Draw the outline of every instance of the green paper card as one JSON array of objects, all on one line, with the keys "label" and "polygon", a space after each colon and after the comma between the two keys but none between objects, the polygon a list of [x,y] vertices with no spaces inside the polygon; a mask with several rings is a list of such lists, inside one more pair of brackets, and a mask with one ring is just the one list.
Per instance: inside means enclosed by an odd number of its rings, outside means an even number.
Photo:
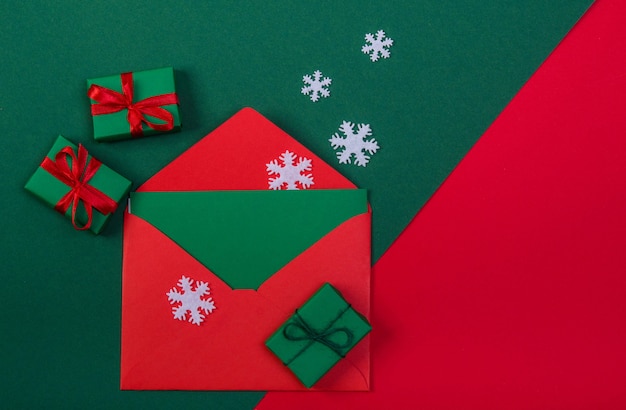
[{"label": "green paper card", "polygon": [[367,212],[367,191],[358,189],[342,190],[320,190],[296,190],[274,191],[269,190],[225,191],[135,192],[131,194],[131,213],[147,221],[173,240],[234,289],[258,289],[260,285],[294,258],[342,223],[355,216]]},{"label": "green paper card", "polygon": [[[55,177],[40,166],[26,183],[25,189],[33,194],[51,207],[55,207],[59,200],[70,191],[70,187]],[[131,187],[131,182],[102,163],[96,173],[87,183],[103,193],[118,204],[128,193]],[[89,230],[96,234],[101,232],[112,215],[111,213],[105,215],[93,208],[92,222]],[[70,147],[76,152],[77,146],[63,137],[59,136],[46,156],[53,161],[59,151],[66,147]],[[89,220],[84,207],[79,203],[76,214],[76,224],[82,226]],[[71,219],[72,211],[71,207],[64,213],[67,218]],[[92,160],[92,156],[88,155],[88,162]],[[73,166],[68,159],[68,166]]]},{"label": "green paper card", "polygon": [[306,387],[310,388],[357,344],[366,335],[371,331],[371,327],[364,316],[355,311],[335,288],[327,282],[286,322],[266,341],[266,345],[285,365],[289,367],[298,378]]},{"label": "green paper card", "polygon": [[[93,121],[94,139],[99,142],[123,140],[141,136],[145,136],[180,131],[181,125],[178,104],[165,104],[143,108],[144,119],[137,125],[140,130],[135,133],[132,132],[129,110],[118,105],[115,112],[95,115],[94,109],[103,108],[95,106],[105,105],[104,98],[124,100],[118,93],[129,98],[129,94],[132,93],[132,102],[137,108],[156,97],[167,95],[170,100],[177,98],[170,96],[176,92],[174,78],[174,70],[170,67],[127,73],[92,79],[87,80],[88,94],[92,91],[92,85],[103,87],[106,94],[99,103],[93,97],[91,100]],[[129,75],[131,87],[125,89],[123,84],[125,75]],[[171,128],[167,130],[160,129],[166,122],[165,118],[171,119]],[[157,118],[152,115],[155,109],[161,112],[162,118]]]}]

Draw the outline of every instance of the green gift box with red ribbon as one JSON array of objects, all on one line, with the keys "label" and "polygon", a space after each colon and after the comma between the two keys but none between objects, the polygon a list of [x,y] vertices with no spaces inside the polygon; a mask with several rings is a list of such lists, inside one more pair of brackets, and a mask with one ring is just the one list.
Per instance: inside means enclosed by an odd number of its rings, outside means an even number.
[{"label": "green gift box with red ribbon", "polygon": [[25,189],[71,220],[74,227],[78,230],[89,230],[96,234],[100,233],[118,206],[119,202],[125,198],[130,190],[132,182],[92,157],[82,145],[77,146],[60,135],[38,168],[25,185]]},{"label": "green gift box with red ribbon", "polygon": [[87,94],[91,101],[91,111],[93,119],[94,139],[100,142],[121,140],[170,132],[180,131],[181,125],[178,102],[174,79],[174,70],[170,67],[126,73],[87,80],[88,90]]},{"label": "green gift box with red ribbon", "polygon": [[356,311],[352,307],[343,297],[340,292],[329,283],[325,283],[311,298],[299,308],[295,312],[273,335],[268,338],[265,344],[294,374],[306,387],[310,388],[325,374],[334,366],[347,355],[349,351],[371,331],[371,327],[366,318]]}]

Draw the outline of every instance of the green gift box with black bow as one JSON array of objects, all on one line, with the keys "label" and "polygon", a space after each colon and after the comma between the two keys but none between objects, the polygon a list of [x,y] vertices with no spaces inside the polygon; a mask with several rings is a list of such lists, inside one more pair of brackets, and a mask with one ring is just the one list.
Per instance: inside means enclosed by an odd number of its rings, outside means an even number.
[{"label": "green gift box with black bow", "polygon": [[266,341],[266,345],[295,375],[307,388],[311,387],[340,360],[362,339],[371,331],[371,327],[366,318],[355,310],[332,285],[326,283],[303,305]]}]

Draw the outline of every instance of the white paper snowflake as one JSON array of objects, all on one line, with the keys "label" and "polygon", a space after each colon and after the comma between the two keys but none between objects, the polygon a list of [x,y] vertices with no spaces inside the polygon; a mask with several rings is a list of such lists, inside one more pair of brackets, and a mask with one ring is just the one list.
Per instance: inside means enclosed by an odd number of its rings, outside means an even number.
[{"label": "white paper snowflake", "polygon": [[[308,189],[313,183],[313,175],[309,173],[305,173],[305,171],[311,171],[312,167],[311,160],[304,157],[298,157],[293,153],[287,150],[279,156],[280,161],[282,164],[281,166],[276,158],[265,166],[269,176],[269,189],[278,190],[284,187],[288,190]],[[271,175],[279,175],[276,177],[271,177]],[[296,157],[298,160],[296,164]]]},{"label": "white paper snowflake", "polygon": [[355,124],[344,120],[339,128],[344,136],[335,133],[329,140],[333,149],[344,148],[343,150],[337,152],[337,157],[340,163],[351,163],[351,155],[355,157],[354,164],[365,167],[369,161],[370,157],[366,152],[371,155],[376,153],[379,148],[378,144],[374,138],[366,140],[372,133],[369,124],[358,124],[356,132],[354,130]]},{"label": "white paper snowflake", "polygon": [[375,36],[368,32],[365,36],[366,44],[362,48],[362,52],[370,55],[371,62],[376,62],[381,56],[386,59],[390,57],[390,53],[389,49],[393,44],[393,39],[385,37],[385,32],[382,30],[378,30]]},{"label": "white paper snowflake", "polygon": [[195,280],[185,277],[184,274],[177,284],[183,290],[182,294],[174,287],[166,294],[171,305],[177,305],[172,307],[172,312],[175,319],[181,320],[185,320],[189,311],[188,321],[199,326],[204,320],[205,316],[200,312],[203,311],[208,314],[213,312],[216,308],[212,298],[202,299],[211,293],[207,282],[197,281],[195,290],[191,290]]},{"label": "white paper snowflake", "polygon": [[303,81],[306,85],[301,89],[301,93],[305,95],[310,95],[311,101],[315,102],[319,100],[320,96],[326,98],[330,96],[330,91],[328,88],[332,82],[331,78],[322,76],[322,72],[317,69],[313,74],[313,78],[309,75],[303,75]]}]

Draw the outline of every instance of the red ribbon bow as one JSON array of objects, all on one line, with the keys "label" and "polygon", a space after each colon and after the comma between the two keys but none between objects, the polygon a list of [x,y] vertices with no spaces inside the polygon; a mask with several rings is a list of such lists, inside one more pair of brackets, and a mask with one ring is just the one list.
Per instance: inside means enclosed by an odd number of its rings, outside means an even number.
[{"label": "red ribbon bow", "polygon": [[[115,211],[117,207],[117,203],[105,194],[87,183],[97,172],[101,164],[99,160],[92,158],[88,162],[88,153],[82,144],[79,144],[77,157],[72,147],[68,146],[59,151],[55,156],[54,161],[46,156],[40,166],[72,189],[62,197],[55,206],[56,211],[65,214],[72,204],[71,221],[76,230],[87,230],[92,224],[92,207],[106,215]],[[78,204],[82,199],[88,218],[87,223],[80,228],[76,223],[75,217]],[[71,170],[68,164],[67,157],[71,158]]]},{"label": "red ribbon bow", "polygon": [[[160,131],[170,131],[173,127],[173,115],[169,112],[160,106],[165,105],[178,104],[178,98],[176,93],[163,94],[147,98],[133,104],[133,73],[122,73],[121,78],[123,94],[96,84],[92,84],[89,89],[87,95],[100,104],[92,104],[91,109],[92,115],[98,115],[114,113],[126,109],[128,110],[127,119],[130,125],[131,136],[137,137],[143,134],[142,127],[142,123],[155,130]],[[165,124],[154,123],[147,120],[146,115],[165,121]]]}]

